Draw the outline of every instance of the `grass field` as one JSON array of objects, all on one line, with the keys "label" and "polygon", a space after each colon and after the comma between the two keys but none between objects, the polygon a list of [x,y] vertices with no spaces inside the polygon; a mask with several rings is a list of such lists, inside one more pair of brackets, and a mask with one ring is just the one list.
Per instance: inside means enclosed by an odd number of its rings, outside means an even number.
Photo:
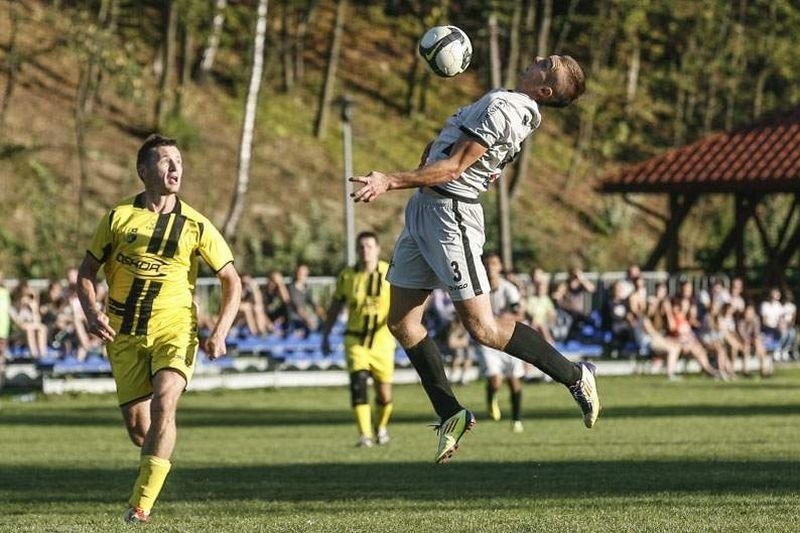
[{"label": "grass field", "polygon": [[[780,369],[773,379],[720,383],[693,376],[675,384],[658,377],[604,378],[599,382],[606,409],[594,430],[583,429],[577,408],[560,385],[532,384],[525,388],[525,433],[511,434],[508,421],[492,422],[485,417],[481,383],[458,389],[462,402],[476,409],[478,424],[449,465],[432,465],[436,436],[424,426],[434,418],[419,386],[397,386],[391,445],[382,448],[356,449],[346,389],[297,389],[187,393],[179,411],[179,440],[171,475],[153,514],[152,531],[796,531],[800,530],[800,369]],[[39,397],[30,403],[5,394],[0,401],[0,531],[106,531],[123,529],[120,519],[135,472],[138,452],[128,441],[112,396]]]}]

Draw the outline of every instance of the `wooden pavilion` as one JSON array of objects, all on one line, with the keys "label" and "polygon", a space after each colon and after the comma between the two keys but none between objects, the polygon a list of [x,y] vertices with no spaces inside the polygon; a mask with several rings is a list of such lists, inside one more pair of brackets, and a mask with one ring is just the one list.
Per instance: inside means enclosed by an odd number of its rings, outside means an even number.
[{"label": "wooden pavilion", "polygon": [[[764,282],[783,283],[788,266],[796,256],[800,247],[800,106],[784,113],[773,115],[736,130],[716,134],[632,166],[602,181],[598,191],[605,193],[645,193],[666,194],[669,198],[669,212],[663,233],[643,268],[653,270],[662,259],[666,257],[666,269],[671,272],[679,271],[680,230],[682,224],[701,196],[713,194],[731,195],[733,201],[734,223],[722,240],[708,266],[709,272],[719,271],[728,257],[735,253],[735,272],[743,275],[748,267],[748,251],[745,246],[745,229],[751,221],[757,229],[767,262]],[[777,237],[771,235],[764,223],[763,202],[770,195],[791,195],[791,206],[779,227]]]}]

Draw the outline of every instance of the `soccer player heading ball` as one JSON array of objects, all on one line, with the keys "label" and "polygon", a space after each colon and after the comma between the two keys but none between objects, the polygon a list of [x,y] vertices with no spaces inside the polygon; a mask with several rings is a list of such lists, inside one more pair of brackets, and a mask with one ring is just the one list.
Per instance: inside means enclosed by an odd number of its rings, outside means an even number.
[{"label": "soccer player heading ball", "polygon": [[582,411],[584,424],[591,429],[601,411],[592,364],[586,363],[573,364],[545,341],[541,334],[520,322],[493,315],[488,295],[490,291],[487,275],[480,259],[485,238],[483,211],[477,197],[499,178],[504,166],[516,156],[524,139],[541,125],[540,106],[564,107],[577,98],[585,91],[585,76],[579,64],[571,56],[553,55],[548,57],[538,57],[520,74],[516,90],[494,89],[473,103],[461,108],[448,119],[438,136],[424,149],[421,167],[415,170],[385,173],[375,170],[364,176],[353,176],[350,180],[363,186],[353,194],[354,201],[372,202],[389,190],[419,188],[406,205],[404,228],[396,243],[388,278],[391,284],[390,329],[407,352],[440,419],[438,445],[434,461],[446,462],[458,447],[459,440],[475,423],[474,415],[458,402],[447,380],[438,348],[421,321],[432,288],[443,287],[449,291],[461,319],[473,338],[482,344],[508,353],[532,364],[567,387]]}]

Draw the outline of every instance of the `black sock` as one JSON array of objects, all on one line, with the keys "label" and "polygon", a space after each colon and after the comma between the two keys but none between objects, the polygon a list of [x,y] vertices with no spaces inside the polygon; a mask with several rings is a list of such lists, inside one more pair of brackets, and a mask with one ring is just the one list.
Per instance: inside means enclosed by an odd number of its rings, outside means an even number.
[{"label": "black sock", "polygon": [[491,405],[495,397],[495,392],[492,386],[491,382],[487,381],[486,388],[486,394],[487,404],[491,409]]},{"label": "black sock", "polygon": [[515,391],[511,391],[512,418],[513,421],[521,421],[521,409],[522,389]]},{"label": "black sock", "polygon": [[445,374],[441,353],[436,344],[427,334],[418,344],[405,350],[412,364],[420,377],[423,386],[438,416],[443,420],[452,416],[463,408],[456,399]]},{"label": "black sock", "polygon": [[580,368],[568,360],[546,341],[542,335],[528,326],[517,322],[511,338],[503,351],[532,364],[559,383],[569,386],[574,384],[580,379],[582,374]]}]

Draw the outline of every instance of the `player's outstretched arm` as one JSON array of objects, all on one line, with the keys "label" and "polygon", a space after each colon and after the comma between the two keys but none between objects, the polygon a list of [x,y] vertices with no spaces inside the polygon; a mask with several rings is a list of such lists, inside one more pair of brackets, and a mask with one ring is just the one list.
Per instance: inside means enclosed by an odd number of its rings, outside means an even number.
[{"label": "player's outstretched arm", "polygon": [[95,335],[104,342],[111,342],[117,333],[108,324],[109,320],[106,314],[98,310],[95,284],[98,272],[102,263],[87,252],[78,270],[77,293],[81,306],[86,317],[88,333]]},{"label": "player's outstretched arm", "polygon": [[386,174],[378,171],[373,171],[365,176],[355,176],[348,179],[352,182],[365,185],[350,195],[357,202],[370,202],[389,190],[403,189],[438,185],[456,179],[486,152],[487,148],[475,140],[469,137],[462,137],[454,146],[449,157],[421,167],[413,171],[403,171]]},{"label": "player's outstretched arm", "polygon": [[221,302],[217,321],[211,335],[206,342],[206,352],[209,359],[215,359],[226,354],[226,347],[225,340],[238,313],[239,304],[241,300],[241,283],[240,278],[233,263],[229,263],[216,274],[221,284]]}]

